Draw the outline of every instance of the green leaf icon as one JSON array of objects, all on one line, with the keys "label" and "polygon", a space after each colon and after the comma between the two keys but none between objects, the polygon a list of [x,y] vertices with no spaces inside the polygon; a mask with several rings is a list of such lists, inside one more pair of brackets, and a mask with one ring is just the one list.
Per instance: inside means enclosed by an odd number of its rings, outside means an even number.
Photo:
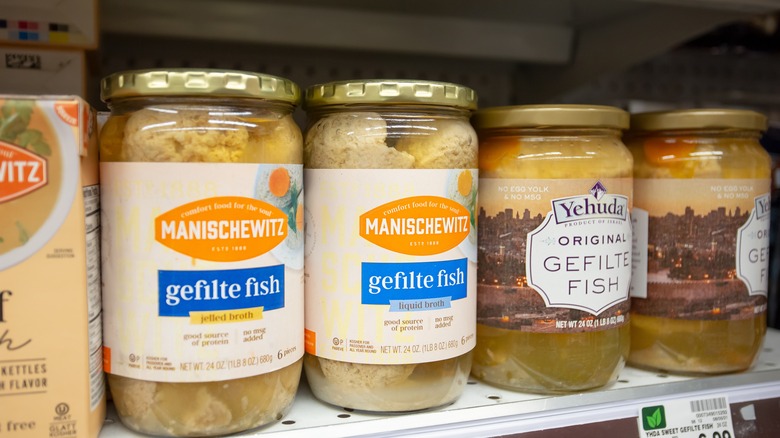
[{"label": "green leaf icon", "polygon": [[6,101],[6,103],[0,109],[0,114],[2,118],[6,118],[10,117],[13,113],[12,105],[11,101]]},{"label": "green leaf icon", "polygon": [[292,182],[290,190],[291,196],[289,204],[284,209],[288,216],[288,227],[295,232],[299,231],[297,228],[297,222],[296,222],[298,206],[298,200],[300,196],[302,191],[297,185],[296,180],[291,178]]},{"label": "green leaf icon", "polygon": [[42,132],[34,129],[28,129],[19,134],[17,138],[17,143],[18,145],[29,149],[40,155],[47,156],[51,155],[51,150],[49,146],[45,141]]},{"label": "green leaf icon", "polygon": [[14,141],[17,136],[26,129],[27,125],[21,117],[15,113],[4,119],[0,125],[0,139],[11,142]]},{"label": "green leaf icon", "polygon": [[657,408],[652,415],[647,417],[647,421],[649,426],[652,428],[656,428],[661,422],[661,415],[660,408]]},{"label": "green leaf icon", "polygon": [[18,221],[16,221],[16,225],[19,233],[19,242],[22,244],[26,244],[29,240],[29,235],[27,231],[23,225]]},{"label": "green leaf icon", "polygon": [[660,404],[659,406],[652,406],[643,408],[641,412],[642,425],[644,430],[648,430],[663,429],[667,427],[665,416],[665,408]]}]

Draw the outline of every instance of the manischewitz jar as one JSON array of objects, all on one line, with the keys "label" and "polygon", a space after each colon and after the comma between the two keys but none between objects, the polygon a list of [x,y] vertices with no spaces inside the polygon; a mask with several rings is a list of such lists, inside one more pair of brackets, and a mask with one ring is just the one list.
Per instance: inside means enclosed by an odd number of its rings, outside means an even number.
[{"label": "manischewitz jar", "polygon": [[627,358],[629,345],[629,292],[631,268],[631,245],[632,157],[619,138],[630,122],[628,113],[613,107],[570,105],[535,105],[490,108],[477,112],[473,122],[480,136],[478,287],[478,321],[473,373],[477,378],[498,386],[537,393],[571,392],[600,387],[616,379]]},{"label": "manischewitz jar", "polygon": [[638,366],[684,373],[722,373],[748,369],[756,358],[765,334],[768,283],[770,158],[757,141],[761,131],[766,129],[766,117],[750,110],[694,109],[640,114],[632,116],[632,133],[628,142],[635,159],[635,269],[632,282],[632,319],[630,364]]},{"label": "manischewitz jar", "polygon": [[101,133],[102,261],[104,288],[104,366],[120,420],[131,429],[154,435],[183,436],[222,436],[276,421],[290,408],[300,379],[303,351],[303,237],[302,134],[290,115],[300,99],[299,87],[286,79],[255,73],[207,70],[148,70],[117,73],[102,80],[102,97],[113,110]]},{"label": "manischewitz jar", "polygon": [[323,84],[307,89],[305,104],[310,121],[305,137],[304,156],[306,184],[306,354],[303,365],[314,395],[322,400],[335,405],[371,411],[409,411],[443,405],[456,399],[462,392],[471,367],[471,351],[475,345],[476,265],[476,214],[478,141],[469,121],[470,112],[476,108],[476,95],[470,88],[448,83],[400,80],[361,80]]}]

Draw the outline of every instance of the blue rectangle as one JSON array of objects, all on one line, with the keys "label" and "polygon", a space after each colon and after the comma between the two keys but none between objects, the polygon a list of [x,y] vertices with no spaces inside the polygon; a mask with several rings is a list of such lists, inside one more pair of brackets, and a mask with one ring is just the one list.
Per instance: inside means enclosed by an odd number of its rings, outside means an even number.
[{"label": "blue rectangle", "polygon": [[158,271],[158,316],[188,317],[191,312],[219,311],[261,307],[265,312],[285,307],[284,264],[266,267],[245,269],[198,271]]},{"label": "blue rectangle", "polygon": [[391,301],[430,300],[435,301],[446,297],[453,301],[467,297],[467,285],[468,265],[467,258],[453,260],[429,262],[397,263],[384,263],[366,262],[362,263],[361,275],[362,279],[361,298],[362,304],[389,305]]}]

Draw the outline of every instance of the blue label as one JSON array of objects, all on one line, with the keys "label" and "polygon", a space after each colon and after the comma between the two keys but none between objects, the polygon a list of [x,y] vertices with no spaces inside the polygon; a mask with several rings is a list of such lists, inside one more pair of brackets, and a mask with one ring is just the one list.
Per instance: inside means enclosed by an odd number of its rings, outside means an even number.
[{"label": "blue label", "polygon": [[[454,260],[430,262],[396,263],[382,263],[366,262],[362,263],[362,304],[389,305],[393,302],[402,301],[418,301],[422,308],[414,310],[431,310],[437,307],[444,308],[449,307],[450,300],[456,300],[466,298],[467,294],[467,258]],[[401,308],[398,302],[391,305],[398,311],[412,310]],[[425,301],[432,306],[425,308]],[[446,303],[440,299],[447,298]]]},{"label": "blue label", "polygon": [[192,271],[158,271],[159,316],[186,317],[192,312],[218,311],[262,307],[265,312],[284,307],[284,265],[268,266],[270,267],[230,270]]},{"label": "blue label", "polygon": [[447,297],[427,299],[417,300],[390,300],[390,312],[398,312],[419,311],[436,310],[450,308],[451,306],[451,299],[448,295]]}]

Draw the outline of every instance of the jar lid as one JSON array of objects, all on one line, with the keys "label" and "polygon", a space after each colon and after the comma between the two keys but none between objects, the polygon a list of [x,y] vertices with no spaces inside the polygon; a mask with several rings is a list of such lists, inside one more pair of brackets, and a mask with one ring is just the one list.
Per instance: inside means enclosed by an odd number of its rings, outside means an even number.
[{"label": "jar lid", "polygon": [[634,114],[631,119],[632,130],[645,131],[675,130],[686,129],[739,129],[763,131],[767,129],[767,117],[759,113],[748,110],[728,109],[689,109],[683,110],[662,111]]},{"label": "jar lid", "polygon": [[477,106],[477,96],[475,91],[467,87],[456,84],[443,82],[406,80],[373,79],[371,80],[355,80],[332,82],[312,86],[307,89],[304,106],[310,108],[340,105],[365,104],[402,105],[406,104],[447,106],[471,110],[475,110]]},{"label": "jar lid", "polygon": [[207,69],[196,70],[188,69],[166,69],[164,70],[140,70],[119,72],[106,77],[101,82],[101,100],[108,102],[114,99],[151,96],[231,97],[242,98],[253,98],[285,102],[297,105],[301,97],[300,88],[293,82],[283,78],[265,74],[239,71]]},{"label": "jar lid", "polygon": [[495,107],[477,111],[471,121],[477,129],[514,128],[544,128],[548,127],[575,128],[612,128],[624,130],[629,126],[629,113],[616,107],[595,105],[560,105],[530,105]]}]

